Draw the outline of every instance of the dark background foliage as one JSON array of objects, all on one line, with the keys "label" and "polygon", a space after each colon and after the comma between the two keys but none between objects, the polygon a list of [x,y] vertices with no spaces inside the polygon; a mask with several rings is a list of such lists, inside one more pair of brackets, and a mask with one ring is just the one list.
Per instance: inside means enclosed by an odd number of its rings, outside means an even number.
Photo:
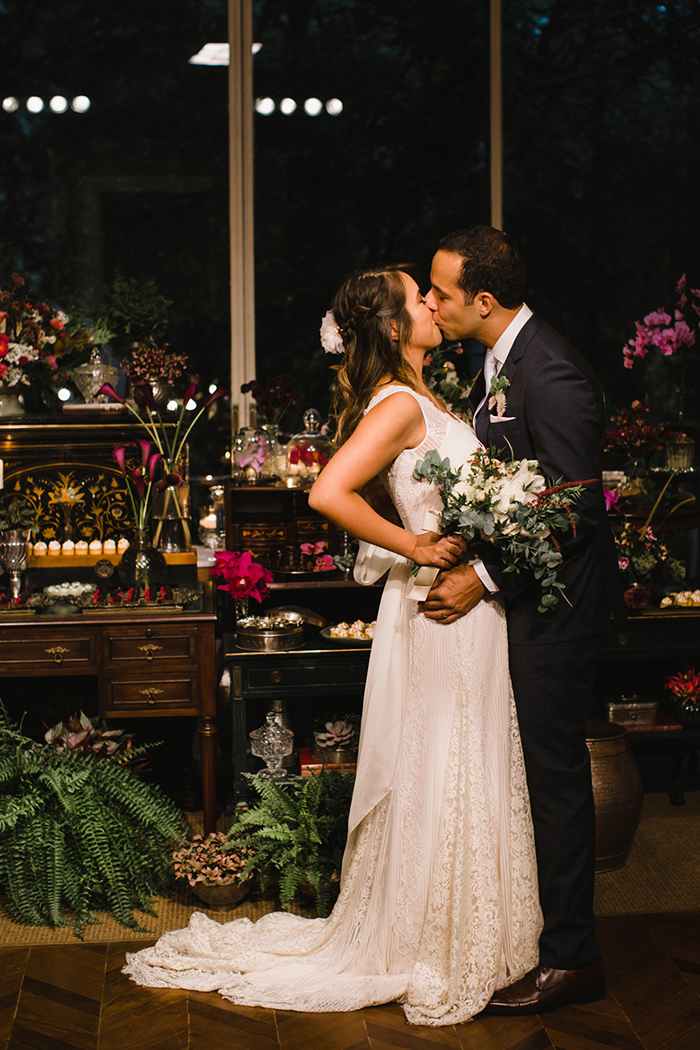
[{"label": "dark background foliage", "polygon": [[[255,58],[255,97],[295,98],[297,113],[255,117],[257,337],[259,379],[289,371],[303,393],[298,413],[284,420],[293,429],[309,404],[326,405],[329,371],[318,344],[318,323],[340,279],[354,267],[379,260],[415,259],[426,273],[437,239],[453,228],[488,222],[488,0],[279,0],[256,0],[254,36],[264,45]],[[104,284],[116,275],[152,277],[176,307],[168,338],[208,381],[227,381],[229,344],[227,94],[225,69],[188,65],[188,59],[206,42],[227,39],[225,0],[124,0],[119,6],[100,0],[0,0],[0,32],[3,42],[0,95],[86,95],[93,101],[88,114],[0,113],[0,257],[3,273],[17,267],[52,303],[100,307]],[[625,405],[642,392],[645,368],[623,371],[621,347],[634,332],[634,320],[662,305],[673,306],[675,281],[686,270],[693,287],[700,284],[696,191],[699,169],[700,8],[697,0],[587,0],[504,0],[505,226],[519,244],[528,264],[528,301],[593,360],[612,402]],[[672,363],[651,364],[660,415],[670,410]],[[301,103],[309,96],[342,99],[343,114],[307,117]]]}]

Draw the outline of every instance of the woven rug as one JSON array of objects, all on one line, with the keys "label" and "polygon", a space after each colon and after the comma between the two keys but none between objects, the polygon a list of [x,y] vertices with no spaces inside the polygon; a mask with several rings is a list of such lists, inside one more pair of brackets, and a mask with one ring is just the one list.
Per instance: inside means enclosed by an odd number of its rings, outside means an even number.
[{"label": "woven rug", "polygon": [[[700,791],[687,793],[684,807],[671,807],[666,794],[645,794],[642,819],[626,865],[617,871],[598,875],[596,881],[596,912],[599,917],[624,914],[644,914],[678,911],[700,911]],[[254,893],[232,909],[209,908],[200,902],[188,890],[168,898],[158,898],[153,904],[158,917],[136,914],[145,932],[128,931],[107,914],[97,915],[101,922],[84,928],[84,942],[112,942],[152,940],[168,930],[186,926],[193,911],[200,910],[221,922],[244,917],[254,920],[279,907],[274,898]],[[6,907],[0,902],[0,947],[78,943],[71,927],[57,929],[23,926],[13,921]],[[302,902],[294,909],[298,914],[313,916],[314,910]],[[201,823],[195,817],[192,821],[195,830],[201,830]]]}]

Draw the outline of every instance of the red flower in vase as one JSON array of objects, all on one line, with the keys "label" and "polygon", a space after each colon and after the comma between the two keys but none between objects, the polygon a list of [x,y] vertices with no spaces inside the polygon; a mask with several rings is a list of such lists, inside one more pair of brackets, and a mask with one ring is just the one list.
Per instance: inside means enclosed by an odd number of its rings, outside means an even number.
[{"label": "red flower in vase", "polygon": [[218,589],[227,591],[236,599],[252,597],[261,602],[267,595],[267,584],[273,581],[272,573],[259,563],[252,560],[250,552],[238,552],[216,551],[215,555],[216,565],[210,569],[210,576],[223,576],[226,583],[218,585]]}]

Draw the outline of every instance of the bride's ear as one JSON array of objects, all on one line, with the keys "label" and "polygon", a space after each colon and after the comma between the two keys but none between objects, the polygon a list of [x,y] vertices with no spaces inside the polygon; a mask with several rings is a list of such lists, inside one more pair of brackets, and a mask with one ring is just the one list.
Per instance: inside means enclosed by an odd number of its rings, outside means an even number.
[{"label": "bride's ear", "polygon": [[391,336],[393,341],[397,342],[399,338],[399,333],[398,324],[396,320],[392,320],[390,326]]}]

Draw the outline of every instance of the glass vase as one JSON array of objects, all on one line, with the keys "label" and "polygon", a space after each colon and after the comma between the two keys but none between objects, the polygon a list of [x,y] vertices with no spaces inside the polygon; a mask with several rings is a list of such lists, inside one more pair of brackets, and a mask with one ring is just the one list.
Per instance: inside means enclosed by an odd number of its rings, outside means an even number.
[{"label": "glass vase", "polygon": [[287,468],[287,451],[285,446],[280,443],[280,427],[274,423],[263,424],[262,429],[267,436],[269,447],[262,469],[262,474],[272,480],[279,479],[285,475]]},{"label": "glass vase", "polygon": [[137,529],[135,538],[121,557],[118,567],[119,577],[124,588],[138,588],[141,592],[147,589],[155,590],[164,583],[167,571],[167,564],[163,553],[152,544],[145,529]]},{"label": "glass vase", "polygon": [[153,542],[158,549],[166,553],[186,552],[192,550],[192,544],[189,518],[190,512],[190,496],[188,452],[186,447],[173,465],[164,461],[164,472],[169,473],[177,473],[184,479],[180,487],[168,487],[161,493],[157,494],[153,504],[154,537]]}]

